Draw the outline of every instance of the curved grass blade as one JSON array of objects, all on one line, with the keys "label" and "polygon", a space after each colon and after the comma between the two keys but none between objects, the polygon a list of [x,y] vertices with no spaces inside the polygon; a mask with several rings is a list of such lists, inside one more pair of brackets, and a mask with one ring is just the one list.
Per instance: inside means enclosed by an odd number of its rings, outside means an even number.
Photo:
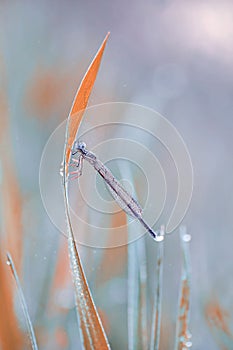
[{"label": "curved grass blade", "polygon": [[191,334],[189,330],[189,325],[190,303],[190,293],[191,267],[189,246],[191,238],[191,236],[186,233],[186,228],[181,226],[180,231],[181,246],[183,255],[183,262],[181,282],[179,302],[178,312],[176,326],[176,331],[175,350],[188,350],[192,345],[191,338]]},{"label": "curved grass blade", "polygon": [[17,272],[14,265],[11,255],[8,252],[7,254],[7,264],[10,266],[11,270],[11,271],[16,282],[17,287],[23,311],[25,317],[28,330],[28,332],[31,344],[33,350],[38,350],[38,348],[34,331],[31,320],[29,314],[26,302],[24,296],[22,288],[18,277]]},{"label": "curved grass blade", "polygon": [[[156,268],[156,273],[157,283],[153,309],[152,320],[151,337],[150,346],[150,350],[158,350],[159,348],[160,335],[161,323],[162,298],[162,290],[163,270],[164,248],[164,241],[160,241],[162,242],[158,242],[158,252]],[[165,230],[164,229],[163,226],[161,229]]]},{"label": "curved grass blade", "polygon": [[65,208],[65,212],[67,221],[68,239],[68,243],[70,262],[75,290],[75,300],[81,338],[84,349],[108,349],[110,348],[99,316],[94,303],[85,275],[75,241],[70,217],[68,199],[68,181],[67,183],[68,169],[72,146],[84,112],[87,105],[90,94],[96,78],[104,50],[109,34],[108,34],[102,44],[80,85],[68,118],[66,132],[66,141],[64,149],[63,164],[63,185]]}]

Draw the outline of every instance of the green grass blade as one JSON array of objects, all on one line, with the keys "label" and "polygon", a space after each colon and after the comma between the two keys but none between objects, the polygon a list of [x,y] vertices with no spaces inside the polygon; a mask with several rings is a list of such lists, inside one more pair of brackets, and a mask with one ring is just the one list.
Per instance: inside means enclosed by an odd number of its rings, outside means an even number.
[{"label": "green grass blade", "polygon": [[23,291],[21,286],[20,281],[18,277],[17,272],[15,268],[14,263],[10,254],[11,253],[7,253],[7,264],[10,266],[11,270],[11,271],[16,282],[18,292],[23,311],[25,317],[28,330],[28,332],[31,344],[33,350],[38,350],[38,348],[34,331],[31,320],[29,314],[26,302],[24,296]]},{"label": "green grass blade", "polygon": [[[147,323],[147,285],[146,256],[144,249],[144,239],[141,239],[131,243],[128,246],[128,311],[127,309],[128,317],[128,350],[134,350],[139,348],[144,350],[148,348]],[[130,231],[133,230],[133,224],[131,223]]]},{"label": "green grass blade", "polygon": [[128,308],[127,312],[128,316],[128,349],[133,350],[137,349],[138,337],[138,333],[139,301],[139,285],[138,266],[137,257],[136,242],[132,242],[134,243],[128,244],[128,289],[127,287],[128,293]]},{"label": "green grass blade", "polygon": [[147,314],[147,261],[146,257],[145,236],[143,239],[137,240],[136,244],[137,246],[137,252],[139,263],[139,281],[140,295],[139,312],[140,330],[141,344],[142,350],[147,350],[148,348],[148,335]]},{"label": "green grass blade", "polygon": [[[139,348],[143,350],[147,350],[148,346],[148,337],[147,314],[147,264],[146,253],[145,238],[139,239],[134,242],[128,244],[128,350],[134,350]],[[130,168],[128,165],[124,165],[119,169],[123,179],[124,177],[128,178],[131,183],[134,183],[134,179]],[[128,227],[129,242],[134,235],[134,223],[131,223]],[[137,196],[136,191],[133,190],[132,196],[137,200]],[[131,220],[128,216],[126,220]]]}]

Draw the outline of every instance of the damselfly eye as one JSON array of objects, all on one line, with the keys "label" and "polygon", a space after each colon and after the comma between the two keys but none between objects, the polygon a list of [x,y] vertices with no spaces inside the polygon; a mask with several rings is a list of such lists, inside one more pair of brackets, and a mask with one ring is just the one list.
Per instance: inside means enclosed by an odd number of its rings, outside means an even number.
[{"label": "damselfly eye", "polygon": [[79,142],[78,147],[78,148],[82,150],[86,149],[86,143],[84,142]]}]

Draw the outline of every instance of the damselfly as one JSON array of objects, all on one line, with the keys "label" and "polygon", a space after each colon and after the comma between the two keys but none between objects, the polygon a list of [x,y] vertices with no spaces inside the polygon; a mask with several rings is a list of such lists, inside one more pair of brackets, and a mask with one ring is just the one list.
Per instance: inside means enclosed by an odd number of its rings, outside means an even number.
[{"label": "damselfly", "polygon": [[77,178],[82,175],[83,159],[87,160],[94,168],[103,178],[111,194],[118,204],[126,213],[135,218],[137,218],[146,229],[155,241],[162,241],[164,237],[160,230],[156,232],[146,223],[142,217],[142,209],[138,203],[123,187],[120,183],[114,176],[110,170],[101,162],[93,152],[88,151],[84,142],[80,141],[75,141],[73,148],[72,154],[73,156],[78,153],[78,158],[72,158],[73,162],[72,166],[73,165],[77,166],[77,170],[69,173],[75,178]]}]

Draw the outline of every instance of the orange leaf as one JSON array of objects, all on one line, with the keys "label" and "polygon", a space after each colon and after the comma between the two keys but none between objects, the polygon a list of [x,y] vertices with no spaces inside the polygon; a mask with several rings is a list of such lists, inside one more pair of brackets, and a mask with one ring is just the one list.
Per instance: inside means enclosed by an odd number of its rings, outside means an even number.
[{"label": "orange leaf", "polygon": [[84,113],[88,103],[89,97],[91,93],[99,68],[102,57],[106,44],[108,38],[110,33],[108,33],[105,38],[101,46],[89,67],[81,83],[74,100],[68,119],[68,131],[66,149],[66,176],[68,169],[68,164],[70,160],[70,156],[73,142],[74,142],[78,128],[81,122],[82,117]]}]

